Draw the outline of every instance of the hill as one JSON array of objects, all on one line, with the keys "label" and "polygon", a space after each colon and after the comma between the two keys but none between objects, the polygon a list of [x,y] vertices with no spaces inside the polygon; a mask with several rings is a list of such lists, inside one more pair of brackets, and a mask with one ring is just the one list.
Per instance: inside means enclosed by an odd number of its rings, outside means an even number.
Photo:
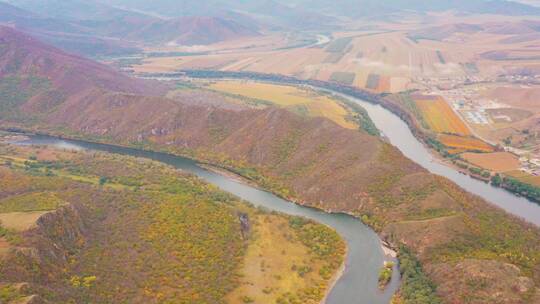
[{"label": "hill", "polygon": [[[265,188],[299,203],[330,211],[351,213],[369,224],[400,251],[404,278],[400,295],[406,303],[437,303],[439,297],[449,303],[534,303],[540,299],[540,230],[492,206],[479,198],[467,193],[448,180],[431,174],[406,158],[394,147],[362,130],[346,129],[324,118],[299,116],[287,110],[270,107],[264,109],[219,107],[211,103],[195,104],[178,94],[174,100],[158,96],[139,96],[126,77],[114,86],[102,84],[115,74],[107,70],[94,76],[87,85],[98,86],[82,96],[72,90],[64,101],[48,106],[49,99],[20,99],[12,108],[18,116],[1,110],[0,125],[143,148],[166,151],[189,156],[238,174]],[[13,43],[3,51],[11,52],[13,58],[42,58],[44,46],[29,49]],[[30,75],[33,70],[26,60],[9,62],[23,62],[16,68],[0,69],[2,81],[15,75]],[[38,85],[19,88],[30,95],[42,96],[44,89]],[[47,60],[34,59],[38,72]],[[7,31],[22,41],[29,38]],[[64,60],[46,65],[51,70]],[[196,94],[198,90],[189,88],[185,91]],[[219,94],[204,97],[220,99]],[[222,102],[234,98],[228,95]],[[435,291],[431,279],[438,287]],[[80,64],[89,65],[84,59]]]},{"label": "hill", "polygon": [[126,32],[126,38],[144,42],[145,43],[163,43],[179,45],[203,45],[246,37],[260,35],[255,29],[251,28],[230,19],[214,17],[182,17],[168,20],[161,20],[149,23],[137,29],[132,29]]},{"label": "hill", "polygon": [[122,42],[117,39],[112,39],[100,36],[92,29],[83,24],[49,17],[34,13],[11,5],[0,1],[0,25],[12,27],[30,34],[39,39],[46,42],[68,51],[93,57],[103,55],[120,55],[132,53],[138,50],[133,44]]},{"label": "hill", "polygon": [[[0,143],[0,302],[7,304],[34,303],[122,303],[224,303],[227,296],[234,303],[242,303],[244,299],[266,299],[269,303],[292,297],[306,303],[318,303],[327,289],[328,282],[343,260],[345,245],[336,232],[325,226],[310,221],[255,209],[241,201],[173,168],[147,160],[115,155],[57,150],[51,148],[15,147]],[[255,264],[264,277],[282,276],[295,283],[288,285],[277,280],[257,281],[250,266]],[[308,268],[298,263],[303,260],[310,261],[309,269],[302,273],[293,266]],[[323,252],[312,249],[332,243],[332,248]],[[317,235],[317,241],[307,239],[305,235]],[[264,288],[273,290],[271,295],[261,293]],[[273,251],[260,244],[272,244]],[[308,300],[305,290],[312,292]],[[318,273],[322,268],[324,276]]]},{"label": "hill", "polygon": [[138,94],[155,94],[160,92],[160,86],[153,86],[145,82],[133,80],[104,65],[83,58],[75,55],[68,54],[48,45],[44,44],[29,36],[7,27],[0,27],[0,86],[2,90],[2,102],[1,106],[3,114],[9,113],[14,114],[19,111],[18,107],[24,103],[26,108],[39,112],[49,110],[59,104],[72,102],[76,99],[80,101],[93,92],[98,91],[111,91]]}]

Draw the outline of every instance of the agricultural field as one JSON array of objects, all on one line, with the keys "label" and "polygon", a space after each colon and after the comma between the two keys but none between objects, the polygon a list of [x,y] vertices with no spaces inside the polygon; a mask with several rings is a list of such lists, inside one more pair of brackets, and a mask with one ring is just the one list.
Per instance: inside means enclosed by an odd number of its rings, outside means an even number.
[{"label": "agricultural field", "polygon": [[413,97],[415,102],[422,115],[423,119],[431,130],[437,133],[442,133],[453,134],[463,136],[468,136],[472,135],[469,129],[457,114],[453,110],[443,98],[439,96],[422,96],[418,95]]},{"label": "agricultural field", "polygon": [[515,178],[519,181],[528,184],[538,187],[540,187],[540,176],[535,176],[519,170],[515,170],[513,171],[505,172],[505,175]]},{"label": "agricultural field", "polygon": [[313,117],[324,117],[329,119],[341,126],[350,129],[357,129],[358,127],[354,122],[349,119],[350,114],[347,108],[337,101],[328,97],[307,89],[302,89],[298,87],[263,83],[244,81],[219,81],[210,84],[208,87],[213,90],[230,94],[248,97],[249,98],[264,101],[268,101],[278,106],[286,108],[296,113]]},{"label": "agricultural field", "polygon": [[518,158],[512,154],[507,152],[494,152],[492,153],[464,153],[460,156],[468,162],[476,166],[489,170],[493,172],[502,173],[504,172],[518,170],[520,166],[520,163]]},{"label": "agricultural field", "polygon": [[332,81],[337,82],[342,84],[351,85],[354,83],[356,75],[354,73],[342,72],[334,72],[331,76],[329,80]]},{"label": "agricultural field", "polygon": [[446,134],[440,134],[437,138],[441,143],[447,147],[454,149],[457,149],[465,151],[493,152],[494,151],[493,147],[492,147],[483,141],[472,137],[468,137],[458,136]]},{"label": "agricultural field", "polygon": [[[333,229],[306,220],[257,209],[191,176],[156,162],[129,157],[92,152],[59,150],[42,147],[18,147],[0,144],[0,273],[0,303],[11,303],[35,295],[51,303],[82,302],[179,303],[249,303],[269,299],[299,300],[303,303],[319,303],[326,293],[328,285],[341,266],[345,252],[345,244]],[[35,247],[38,258],[48,263],[20,262],[18,252]],[[22,281],[33,285],[31,291],[17,288]],[[249,226],[241,226],[240,216],[248,217]],[[56,258],[39,256],[44,252],[53,252]],[[322,253],[318,248],[333,248]],[[254,269],[264,273],[263,280]],[[282,279],[277,277],[277,271],[281,271]]]}]

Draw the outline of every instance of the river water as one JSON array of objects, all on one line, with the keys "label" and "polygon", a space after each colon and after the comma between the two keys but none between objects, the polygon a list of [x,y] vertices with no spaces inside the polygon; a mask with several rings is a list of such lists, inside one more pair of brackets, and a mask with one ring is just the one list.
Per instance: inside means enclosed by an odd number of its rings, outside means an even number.
[{"label": "river water", "polygon": [[151,152],[103,144],[91,143],[81,141],[60,139],[46,136],[30,136],[29,140],[17,142],[22,145],[47,145],[65,149],[78,149],[91,150],[152,159],[191,173],[214,185],[243,199],[257,206],[262,206],[268,209],[291,215],[302,216],[330,226],[338,232],[347,242],[348,252],[345,271],[335,284],[326,300],[326,304],[388,304],[392,296],[399,287],[399,271],[395,265],[392,279],[385,291],[380,291],[378,287],[378,274],[385,261],[396,261],[385,256],[381,247],[381,242],[376,233],[357,219],[345,214],[331,214],[314,209],[297,205],[282,199],[270,193],[245,184],[234,179],[202,168],[195,161],[185,158],[163,153]]},{"label": "river water", "polygon": [[365,109],[376,126],[392,144],[396,147],[407,157],[425,168],[432,173],[448,178],[464,189],[479,196],[503,209],[540,227],[540,204],[534,203],[523,197],[520,197],[501,188],[496,187],[461,173],[454,169],[442,163],[433,156],[426,146],[417,139],[403,120],[393,113],[379,105],[374,104],[342,94],[333,93],[357,103]]}]

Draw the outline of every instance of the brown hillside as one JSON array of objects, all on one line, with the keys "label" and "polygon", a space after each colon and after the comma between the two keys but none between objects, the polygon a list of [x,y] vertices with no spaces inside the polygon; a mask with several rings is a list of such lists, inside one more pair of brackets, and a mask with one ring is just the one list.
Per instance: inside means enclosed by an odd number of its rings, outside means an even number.
[{"label": "brown hillside", "polygon": [[106,90],[140,94],[155,93],[160,91],[141,81],[137,81],[121,74],[106,66],[84,58],[66,53],[38,41],[11,28],[5,27],[0,27],[0,77],[13,76],[27,77],[31,76],[45,79],[50,82],[54,88],[65,94],[74,94],[83,90],[99,88]]}]

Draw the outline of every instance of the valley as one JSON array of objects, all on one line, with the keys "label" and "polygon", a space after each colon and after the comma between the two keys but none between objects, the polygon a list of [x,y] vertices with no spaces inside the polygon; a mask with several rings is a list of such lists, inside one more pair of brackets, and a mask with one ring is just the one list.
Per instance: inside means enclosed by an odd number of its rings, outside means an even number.
[{"label": "valley", "polygon": [[[2,293],[2,300],[11,303],[19,298],[32,297],[48,301],[61,302],[71,299],[101,301],[120,299],[155,302],[168,301],[182,302],[194,300],[220,302],[227,295],[229,303],[245,303],[244,299],[265,297],[269,299],[291,298],[306,303],[318,303],[325,293],[325,286],[342,264],[345,247],[338,235],[330,228],[305,220],[255,208],[188,175],[151,161],[133,158],[58,148],[13,146],[3,144],[1,148],[2,174],[1,211],[3,238],[7,240],[2,263],[2,288],[10,291]],[[269,276],[266,281],[260,282],[246,274],[255,262]],[[262,259],[250,253],[275,243],[287,252],[271,252]],[[61,244],[51,256],[50,240]],[[280,235],[264,232],[278,224]],[[114,167],[123,167],[123,175],[116,173]],[[265,296],[254,292],[263,289],[268,290]],[[11,217],[17,217],[18,224],[10,224]],[[242,226],[240,217],[244,217],[249,224]],[[282,283],[278,276],[294,282]],[[282,267],[283,262],[299,265]],[[64,269],[53,276],[53,269]],[[209,227],[201,224],[209,221],[213,224]],[[325,252],[318,250],[318,246],[325,246]],[[133,272],[118,271],[127,267]],[[122,254],[130,247],[130,255]],[[134,286],[143,286],[135,293]],[[305,269],[305,274],[293,268]],[[24,289],[15,286],[25,283]],[[246,290],[243,285],[255,286]],[[25,253],[31,249],[35,254]]]}]

